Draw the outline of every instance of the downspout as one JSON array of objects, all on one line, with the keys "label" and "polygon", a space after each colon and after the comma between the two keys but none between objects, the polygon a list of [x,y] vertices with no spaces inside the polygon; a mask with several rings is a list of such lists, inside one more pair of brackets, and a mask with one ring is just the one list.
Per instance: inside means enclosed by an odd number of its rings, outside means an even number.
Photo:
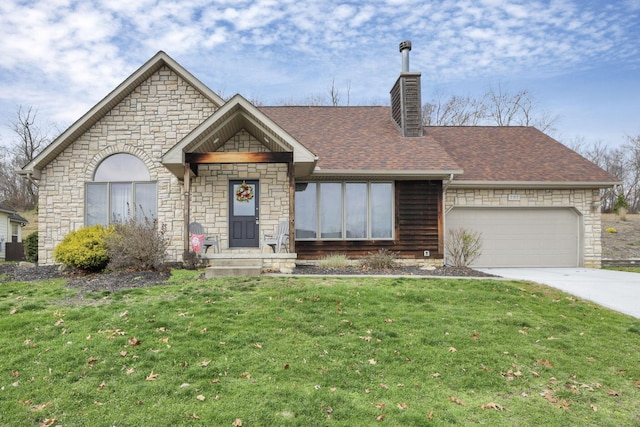
[{"label": "downspout", "polygon": [[[445,199],[446,193],[446,192],[452,181],[453,181],[454,175],[455,174],[451,173],[449,179],[443,181],[443,205],[445,205],[446,197]],[[454,207],[452,206],[445,210],[445,215]]]},{"label": "downspout", "polygon": [[446,237],[446,216],[451,210],[454,206],[446,206],[446,193],[448,188],[452,182],[454,177],[454,173],[451,173],[448,180],[444,180],[443,183],[442,203],[445,207],[445,211],[442,219],[443,223],[443,246],[442,250],[443,256],[443,263],[446,267],[447,264],[446,243],[445,239]]}]

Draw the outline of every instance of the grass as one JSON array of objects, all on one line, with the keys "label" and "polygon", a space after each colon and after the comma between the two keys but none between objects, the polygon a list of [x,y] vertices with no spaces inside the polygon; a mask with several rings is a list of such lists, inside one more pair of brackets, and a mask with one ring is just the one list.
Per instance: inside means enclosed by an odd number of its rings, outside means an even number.
[{"label": "grass", "polygon": [[528,283],[468,279],[278,278],[269,277],[199,280],[197,272],[175,271],[167,286],[85,294],[65,286],[65,280],[0,284],[0,426],[60,425],[65,426],[221,425],[266,426],[327,426],[384,425],[389,426],[479,424],[496,426],[565,425],[624,426],[640,424],[640,321],[553,290]]},{"label": "grass", "polygon": [[640,267],[605,267],[602,269],[619,271],[629,272],[640,273]]},{"label": "grass", "polygon": [[320,267],[329,268],[339,268],[348,267],[349,263],[348,257],[344,254],[335,253],[324,256],[320,261],[319,264]]}]

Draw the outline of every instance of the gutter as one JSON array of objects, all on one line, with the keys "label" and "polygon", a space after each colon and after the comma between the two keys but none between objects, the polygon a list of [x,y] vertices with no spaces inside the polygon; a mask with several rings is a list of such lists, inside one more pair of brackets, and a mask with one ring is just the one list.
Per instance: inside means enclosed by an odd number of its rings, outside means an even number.
[{"label": "gutter", "polygon": [[572,189],[579,188],[583,189],[594,188],[612,188],[623,183],[619,181],[596,181],[592,182],[578,181],[565,182],[551,181],[547,182],[541,181],[472,181],[458,180],[451,183],[452,188],[461,189],[467,188],[472,189],[511,188],[516,189],[520,188],[533,189]]}]

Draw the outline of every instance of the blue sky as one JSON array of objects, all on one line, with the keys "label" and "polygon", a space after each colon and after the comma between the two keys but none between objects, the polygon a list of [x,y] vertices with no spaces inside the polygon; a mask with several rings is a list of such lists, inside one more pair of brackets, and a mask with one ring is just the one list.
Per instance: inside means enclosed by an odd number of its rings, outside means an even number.
[{"label": "blue sky", "polygon": [[535,97],[539,110],[558,116],[556,138],[568,143],[575,138],[617,146],[623,143],[626,135],[640,135],[640,0],[436,0],[432,1],[394,0],[350,1],[306,0],[126,0],[2,0],[0,10],[0,144],[6,144],[13,138],[6,124],[15,117],[19,105],[37,108],[39,118],[67,127],[157,52],[162,49],[222,97],[237,93],[266,105],[293,102],[326,95],[333,81],[346,102],[347,88],[351,105],[388,104],[388,93],[402,67],[398,44],[404,40],[412,40],[411,71],[422,71],[423,102],[440,93],[476,97],[498,84],[512,92],[527,88]]}]

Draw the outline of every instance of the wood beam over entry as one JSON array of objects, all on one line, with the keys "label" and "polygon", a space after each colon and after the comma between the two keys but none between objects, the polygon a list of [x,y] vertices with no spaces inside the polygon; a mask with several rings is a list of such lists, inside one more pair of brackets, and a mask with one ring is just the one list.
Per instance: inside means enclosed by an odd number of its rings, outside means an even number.
[{"label": "wood beam over entry", "polygon": [[288,163],[293,161],[293,152],[210,152],[208,153],[185,153],[185,163],[205,164],[224,163]]},{"label": "wood beam over entry", "polygon": [[191,180],[192,175],[197,176],[197,166],[200,164],[222,164],[245,163],[283,163],[287,164],[287,173],[289,188],[289,223],[290,227],[289,244],[289,250],[295,253],[295,178],[293,156],[293,152],[210,152],[206,153],[184,153],[184,188],[185,198],[184,202],[185,208],[184,216],[185,230],[185,253],[189,251],[189,223]]}]

